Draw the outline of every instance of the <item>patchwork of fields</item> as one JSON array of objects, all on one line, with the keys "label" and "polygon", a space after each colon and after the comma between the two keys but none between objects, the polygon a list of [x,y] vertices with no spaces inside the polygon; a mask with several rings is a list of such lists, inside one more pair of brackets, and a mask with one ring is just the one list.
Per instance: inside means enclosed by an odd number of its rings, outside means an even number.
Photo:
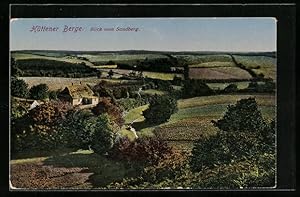
[{"label": "patchwork of fields", "polygon": [[[199,97],[178,100],[178,112],[172,115],[169,121],[163,124],[150,127],[142,128],[141,130],[137,130],[138,135],[143,136],[150,136],[154,134],[166,140],[178,148],[184,148],[190,150],[194,141],[198,139],[208,137],[216,133],[217,129],[211,122],[211,120],[216,120],[222,117],[226,110],[228,105],[235,104],[238,100],[253,97],[255,98],[258,104],[264,118],[269,122],[275,117],[276,100],[274,95],[248,95],[223,95]],[[143,122],[144,118],[141,111],[146,110],[147,106],[142,106],[129,112],[125,119],[128,122],[135,120],[137,122]],[[133,117],[135,118],[128,118]]]}]

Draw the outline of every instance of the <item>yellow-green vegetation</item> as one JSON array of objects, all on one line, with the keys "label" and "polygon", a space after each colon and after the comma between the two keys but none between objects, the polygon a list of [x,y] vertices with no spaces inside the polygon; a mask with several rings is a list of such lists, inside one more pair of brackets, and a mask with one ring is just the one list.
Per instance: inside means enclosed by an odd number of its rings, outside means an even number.
[{"label": "yellow-green vegetation", "polygon": [[199,68],[204,67],[202,68],[218,67],[233,67],[236,65],[232,62],[228,62],[216,61],[210,61],[212,62],[207,62],[196,64],[192,64],[188,66],[191,68]]},{"label": "yellow-green vegetation", "polygon": [[127,125],[128,124],[132,124],[130,123],[144,121],[144,116],[142,114],[143,111],[148,108],[148,105],[144,105],[139,107],[138,107],[131,110],[126,114],[124,118],[125,120],[125,125],[121,128],[120,133],[122,136],[126,136],[127,137],[131,140],[133,140],[135,139],[135,135],[130,131],[126,129]]},{"label": "yellow-green vegetation", "polygon": [[248,81],[244,81],[242,82],[223,83],[207,83],[208,86],[212,89],[219,89],[221,90],[227,87],[228,85],[233,84],[237,85],[238,90],[239,89],[243,89],[247,88],[250,82]]},{"label": "yellow-green vegetation", "polygon": [[143,74],[144,77],[152,78],[154,79],[169,80],[173,80],[174,76],[180,77],[183,78],[183,75],[182,74],[166,73],[154,72],[144,71]]},{"label": "yellow-green vegetation", "polygon": [[117,67],[117,65],[95,65],[90,67],[94,68],[105,69],[116,69]]},{"label": "yellow-green vegetation", "polygon": [[41,162],[49,158],[50,157],[36,157],[32,158],[18,159],[11,160],[10,163],[10,164],[14,165],[12,164],[21,164],[28,163]]},{"label": "yellow-green vegetation", "polygon": [[186,99],[182,99],[178,100],[178,105],[179,109],[185,108],[189,108],[199,106],[221,104],[233,104],[238,100],[246,98],[252,97],[256,98],[256,100],[259,106],[274,106],[275,104],[275,95],[268,95],[270,94],[262,95],[249,94],[243,95],[231,95],[227,94],[229,95],[218,95],[202,97],[197,97]]},{"label": "yellow-green vegetation", "polygon": [[144,119],[143,115],[142,114],[143,111],[147,109],[149,105],[144,105],[133,109],[128,112],[128,114],[126,114],[125,119],[125,124],[128,124],[134,122],[143,121]]},{"label": "yellow-green vegetation", "polygon": [[131,141],[135,140],[136,138],[132,131],[127,130],[125,126],[123,126],[120,131],[119,133],[124,137],[126,137]]}]

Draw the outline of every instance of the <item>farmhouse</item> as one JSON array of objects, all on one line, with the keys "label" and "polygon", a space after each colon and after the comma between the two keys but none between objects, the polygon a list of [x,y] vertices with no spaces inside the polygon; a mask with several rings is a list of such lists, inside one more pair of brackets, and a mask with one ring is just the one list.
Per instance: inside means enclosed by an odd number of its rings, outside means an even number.
[{"label": "farmhouse", "polygon": [[72,84],[71,86],[67,86],[63,91],[59,93],[58,98],[61,100],[69,102],[74,106],[77,105],[94,105],[98,104],[99,99],[97,98],[99,97],[95,96],[93,91],[86,85],[81,85],[83,84],[78,85],[74,85]]}]

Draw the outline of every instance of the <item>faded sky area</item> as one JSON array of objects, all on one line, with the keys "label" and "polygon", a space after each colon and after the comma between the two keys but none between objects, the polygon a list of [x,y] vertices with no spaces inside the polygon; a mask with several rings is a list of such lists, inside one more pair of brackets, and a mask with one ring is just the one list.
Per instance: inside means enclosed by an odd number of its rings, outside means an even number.
[{"label": "faded sky area", "polygon": [[[145,50],[168,51],[270,51],[276,51],[276,19],[272,18],[92,18],[67,18],[51,18],[47,19],[13,19],[10,23],[10,50],[62,50],[85,51],[103,51],[126,50]],[[102,31],[90,31],[91,27],[98,28],[128,28],[139,28],[139,31]],[[58,31],[45,31],[35,32],[29,30],[34,26],[58,27]],[[65,25],[69,27],[82,27],[82,32],[63,32]]]}]

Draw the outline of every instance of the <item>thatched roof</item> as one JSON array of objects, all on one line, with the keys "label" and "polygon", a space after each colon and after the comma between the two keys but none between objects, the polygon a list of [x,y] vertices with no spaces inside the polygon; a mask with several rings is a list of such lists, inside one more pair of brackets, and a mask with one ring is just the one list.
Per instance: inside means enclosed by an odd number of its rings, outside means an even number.
[{"label": "thatched roof", "polygon": [[86,85],[70,85],[72,86],[67,86],[66,89],[67,89],[69,93],[72,98],[81,98],[85,97],[86,98],[90,98],[95,97],[94,94],[94,92]]}]

